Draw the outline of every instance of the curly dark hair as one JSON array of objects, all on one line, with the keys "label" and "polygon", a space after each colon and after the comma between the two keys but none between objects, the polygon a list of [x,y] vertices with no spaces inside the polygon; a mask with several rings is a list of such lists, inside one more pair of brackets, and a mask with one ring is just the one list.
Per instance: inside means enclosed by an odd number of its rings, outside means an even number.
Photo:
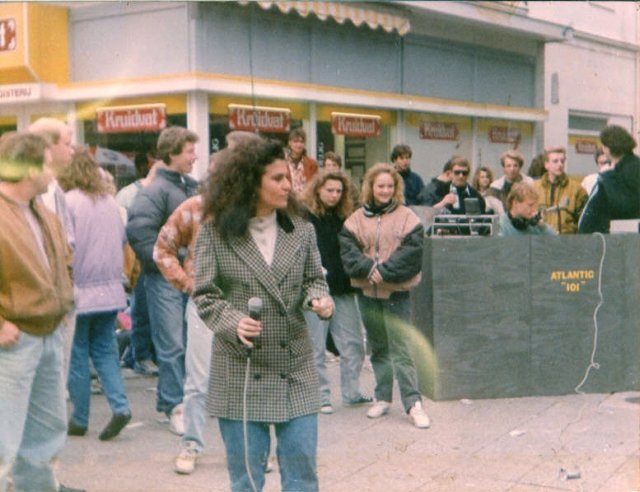
[{"label": "curly dark hair", "polygon": [[600,134],[600,139],[603,145],[609,148],[610,154],[616,157],[621,157],[628,154],[631,154],[636,145],[636,141],[628,131],[622,127],[617,125],[610,125],[603,129]]},{"label": "curly dark hair", "polygon": [[[225,149],[216,154],[216,167],[209,177],[203,191],[203,219],[214,219],[216,228],[223,238],[240,237],[244,236],[248,230],[249,219],[255,216],[258,199],[258,192],[266,167],[279,159],[284,159],[284,152],[281,142],[261,139],[256,141],[248,141],[232,149]],[[293,195],[290,193],[287,211],[291,214],[299,215],[300,209]]]}]

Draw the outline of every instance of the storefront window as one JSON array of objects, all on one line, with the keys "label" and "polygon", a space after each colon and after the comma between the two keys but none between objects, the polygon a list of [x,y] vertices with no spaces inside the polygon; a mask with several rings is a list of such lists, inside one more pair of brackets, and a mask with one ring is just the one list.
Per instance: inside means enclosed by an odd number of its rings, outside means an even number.
[{"label": "storefront window", "polygon": [[350,175],[354,182],[359,185],[367,169],[377,162],[389,162],[389,126],[383,125],[378,136],[364,137],[341,135],[337,135],[332,132],[332,123],[325,121],[318,121],[316,126],[318,146],[317,151],[318,159],[321,165],[326,152],[331,151],[340,155],[343,160],[343,167],[346,173]]},{"label": "storefront window", "polygon": [[[132,163],[142,160],[146,157],[148,161],[152,162],[157,142],[160,132],[101,133],[97,131],[97,124],[95,120],[86,120],[84,124],[85,144],[91,148],[99,147],[124,154]],[[134,181],[139,177],[134,166],[114,163],[119,158],[114,155],[114,161],[110,160],[109,153],[101,153],[96,155],[99,164],[113,174],[118,189]],[[178,114],[174,115],[167,115],[167,126],[179,126],[186,127],[186,114]]]},{"label": "storefront window", "polygon": [[[213,153],[226,147],[226,135],[232,131],[229,125],[229,117],[226,113],[225,115],[210,115],[209,121],[210,141],[209,152]],[[288,138],[289,132],[259,132],[259,135],[265,138],[277,140],[281,142],[285,147],[288,143]],[[291,120],[291,129],[303,127],[301,120]]]}]

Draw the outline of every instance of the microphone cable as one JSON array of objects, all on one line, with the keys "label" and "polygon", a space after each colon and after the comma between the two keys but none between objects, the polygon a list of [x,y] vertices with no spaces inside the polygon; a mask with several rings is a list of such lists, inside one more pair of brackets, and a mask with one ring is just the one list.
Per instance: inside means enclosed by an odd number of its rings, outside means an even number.
[{"label": "microphone cable", "polygon": [[602,243],[602,252],[599,264],[598,275],[598,282],[597,287],[599,299],[593,313],[593,322],[594,328],[592,349],[589,364],[586,369],[583,377],[579,384],[573,390],[578,394],[584,394],[581,388],[586,382],[589,376],[591,369],[599,370],[600,366],[595,360],[595,356],[598,343],[598,332],[599,330],[597,317],[599,310],[604,303],[604,300],[602,290],[602,278],[603,266],[606,255],[606,241],[604,235],[599,232],[593,233],[600,238]]},{"label": "microphone cable", "polygon": [[250,372],[251,359],[252,349],[247,347],[247,358],[243,391],[243,438],[244,456],[245,466],[251,487],[253,492],[259,492],[254,481],[251,470],[249,456],[248,422],[247,413],[247,401],[248,387]]}]

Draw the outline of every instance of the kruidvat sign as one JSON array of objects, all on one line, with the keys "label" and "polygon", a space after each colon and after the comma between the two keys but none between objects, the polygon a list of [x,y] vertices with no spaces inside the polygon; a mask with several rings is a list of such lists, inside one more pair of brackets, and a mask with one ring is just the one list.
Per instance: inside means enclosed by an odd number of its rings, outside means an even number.
[{"label": "kruidvat sign", "polygon": [[11,103],[36,100],[40,99],[41,93],[41,88],[39,84],[21,84],[19,85],[0,85],[0,103]]},{"label": "kruidvat sign", "polygon": [[9,51],[15,51],[17,45],[16,40],[16,20],[13,18],[7,18],[5,19],[0,19],[0,52]]},{"label": "kruidvat sign", "polygon": [[420,126],[420,138],[430,140],[446,140],[453,141],[458,140],[459,134],[458,126],[454,123],[434,122],[422,122]]},{"label": "kruidvat sign", "polygon": [[98,108],[96,111],[97,115],[97,131],[100,133],[123,133],[146,132],[156,132],[166,128],[166,108],[164,104],[156,105],[127,106]]},{"label": "kruidvat sign", "polygon": [[576,153],[581,154],[595,154],[596,150],[597,150],[597,146],[596,142],[589,140],[576,140],[575,147]]},{"label": "kruidvat sign", "polygon": [[509,143],[507,144],[519,143],[521,139],[521,134],[519,128],[513,128],[505,126],[492,126],[489,130],[489,141],[492,143]]},{"label": "kruidvat sign", "polygon": [[333,112],[331,115],[331,122],[332,134],[341,135],[352,137],[376,137],[380,135],[381,131],[381,117],[377,116]]},{"label": "kruidvat sign", "polygon": [[253,132],[258,131],[274,133],[288,133],[290,129],[290,120],[291,122],[290,110],[285,108],[275,108],[232,104],[228,106],[229,112],[229,127],[233,130],[251,131]]}]

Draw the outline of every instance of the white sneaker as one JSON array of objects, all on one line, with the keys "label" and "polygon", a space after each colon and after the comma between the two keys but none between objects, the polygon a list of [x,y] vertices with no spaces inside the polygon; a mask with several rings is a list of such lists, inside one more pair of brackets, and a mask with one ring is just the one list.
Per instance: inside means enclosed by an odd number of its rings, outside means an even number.
[{"label": "white sneaker", "polygon": [[183,404],[179,404],[174,407],[169,417],[170,431],[175,434],[181,436],[184,434],[184,423]]},{"label": "white sneaker", "polygon": [[388,413],[390,408],[390,403],[385,401],[376,401],[370,409],[368,410],[367,415],[368,418],[378,418]]},{"label": "white sneaker", "polygon": [[414,426],[418,428],[430,428],[430,419],[426,413],[420,401],[417,401],[411,409],[410,408],[409,414]]},{"label": "white sneaker", "polygon": [[194,472],[200,453],[197,448],[196,442],[188,441],[180,452],[175,461],[174,471],[179,474],[189,475]]},{"label": "white sneaker", "polygon": [[334,409],[332,405],[329,403],[322,404],[322,405],[320,409],[320,413],[325,414],[332,414],[334,413]]}]

